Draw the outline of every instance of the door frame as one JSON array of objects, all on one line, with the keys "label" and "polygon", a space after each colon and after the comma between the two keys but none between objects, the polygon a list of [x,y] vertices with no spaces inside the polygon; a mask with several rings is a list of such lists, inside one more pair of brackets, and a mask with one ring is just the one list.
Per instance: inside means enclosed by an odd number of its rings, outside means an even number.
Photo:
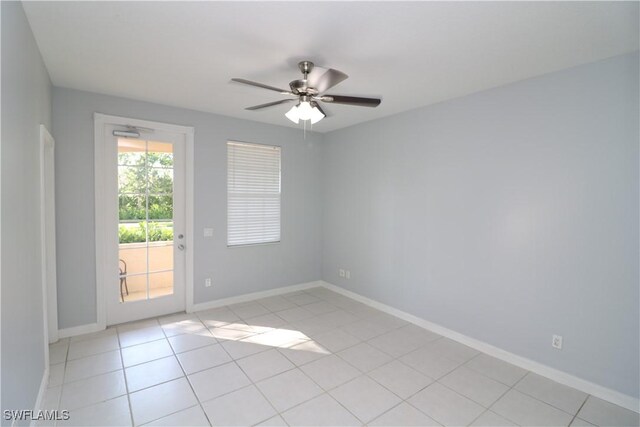
[{"label": "door frame", "polygon": [[95,221],[96,263],[96,302],[97,322],[99,329],[105,329],[107,324],[107,311],[106,286],[110,283],[109,278],[114,274],[106,269],[108,235],[110,231],[107,226],[108,220],[106,213],[108,207],[107,202],[102,196],[105,192],[107,172],[105,161],[105,147],[104,128],[108,125],[131,126],[175,133],[184,135],[185,141],[185,230],[185,306],[186,312],[192,312],[194,304],[194,193],[194,128],[192,127],[110,115],[99,113],[94,113],[94,133],[95,151],[94,155],[95,199]]},{"label": "door frame", "polygon": [[40,129],[40,229],[41,251],[41,267],[43,299],[43,309],[45,352],[45,365],[48,365],[48,346],[59,339],[58,329],[56,263],[55,201],[55,140],[45,126],[41,124]]}]

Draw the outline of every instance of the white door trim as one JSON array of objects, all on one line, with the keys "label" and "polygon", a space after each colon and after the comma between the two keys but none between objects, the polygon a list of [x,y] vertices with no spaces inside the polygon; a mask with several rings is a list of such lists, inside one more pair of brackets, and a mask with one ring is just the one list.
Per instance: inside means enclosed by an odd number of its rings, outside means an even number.
[{"label": "white door trim", "polygon": [[186,147],[185,208],[186,215],[185,222],[186,231],[185,244],[187,248],[185,255],[185,291],[186,311],[191,313],[194,303],[193,256],[194,224],[194,127],[176,125],[98,113],[94,113],[94,144],[95,210],[96,267],[96,301],[97,323],[100,329],[106,329],[107,317],[105,290],[107,279],[107,272],[105,268],[107,255],[107,232],[105,212],[107,208],[106,203],[102,196],[106,191],[106,185],[104,181],[106,174],[104,158],[105,154],[104,127],[108,125],[133,126],[181,134],[185,136]]},{"label": "white door trim", "polygon": [[58,340],[57,296],[56,271],[55,211],[55,159],[54,155],[55,143],[54,139],[44,125],[40,125],[40,229],[41,251],[41,267],[43,294],[43,309],[45,352],[45,367],[48,366],[48,344]]}]

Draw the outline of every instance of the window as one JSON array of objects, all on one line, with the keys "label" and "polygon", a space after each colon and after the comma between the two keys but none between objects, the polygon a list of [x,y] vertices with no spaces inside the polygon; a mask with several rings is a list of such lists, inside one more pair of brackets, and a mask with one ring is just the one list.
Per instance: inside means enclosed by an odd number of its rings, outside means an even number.
[{"label": "window", "polygon": [[228,191],[227,212],[228,246],[233,246],[280,242],[281,180],[281,148],[276,146],[229,141],[227,145],[228,167]]}]

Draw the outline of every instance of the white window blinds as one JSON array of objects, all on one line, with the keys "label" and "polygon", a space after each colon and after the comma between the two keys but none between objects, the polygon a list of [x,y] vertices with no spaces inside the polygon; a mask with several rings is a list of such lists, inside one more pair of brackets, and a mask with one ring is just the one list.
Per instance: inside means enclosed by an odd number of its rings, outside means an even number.
[{"label": "white window blinds", "polygon": [[228,193],[227,210],[228,246],[280,242],[281,185],[280,181],[281,169],[281,147],[229,141],[227,145],[228,167]]}]

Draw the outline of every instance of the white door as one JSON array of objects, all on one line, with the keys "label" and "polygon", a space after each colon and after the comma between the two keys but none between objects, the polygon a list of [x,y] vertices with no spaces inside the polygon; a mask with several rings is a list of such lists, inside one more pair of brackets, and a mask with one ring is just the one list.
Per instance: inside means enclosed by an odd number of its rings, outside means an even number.
[{"label": "white door", "polygon": [[[105,189],[107,226],[105,256],[108,266],[105,294],[107,310],[107,324],[111,325],[185,310],[185,258],[186,248],[185,207],[186,147],[185,134],[147,129],[133,129],[122,126],[106,124],[104,128],[106,172]],[[132,131],[140,136],[115,136],[113,131]]]}]

